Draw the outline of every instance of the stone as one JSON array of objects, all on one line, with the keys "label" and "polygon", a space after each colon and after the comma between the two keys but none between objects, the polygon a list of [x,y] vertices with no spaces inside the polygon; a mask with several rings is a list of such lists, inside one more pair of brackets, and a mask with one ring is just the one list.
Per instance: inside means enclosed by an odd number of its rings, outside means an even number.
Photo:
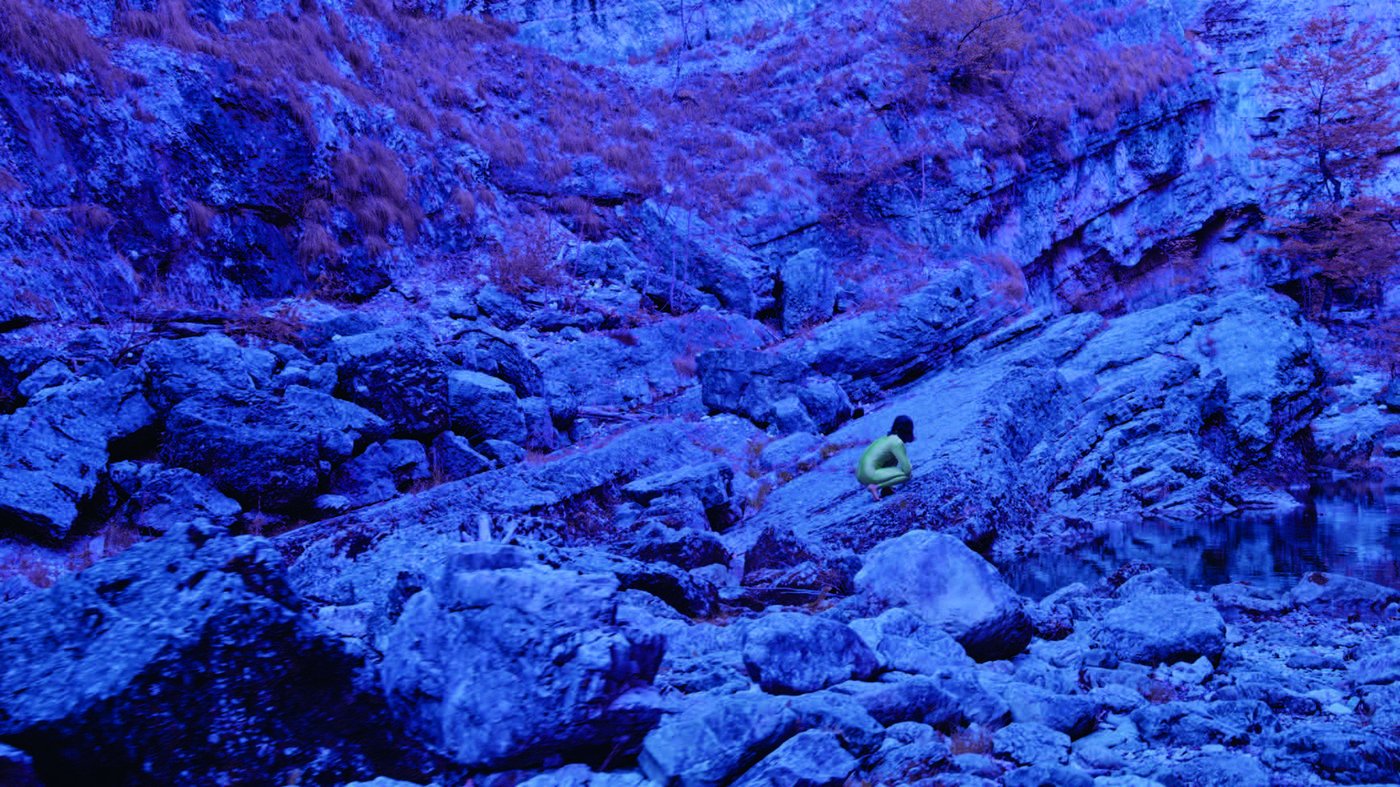
[{"label": "stone", "polygon": [[1002,776],[1000,783],[1006,787],[1095,787],[1095,779],[1087,773],[1077,768],[1064,765],[1037,764],[1010,771]]},{"label": "stone", "polygon": [[1020,765],[1049,764],[1067,765],[1069,760],[1070,736],[1039,723],[1017,721],[993,733],[993,752]]},{"label": "stone", "polygon": [[764,427],[777,422],[777,403],[788,400],[786,419],[799,418],[790,399],[796,397],[798,407],[819,430],[828,433],[850,416],[850,401],[843,390],[818,376],[800,362],[769,352],[755,350],[713,349],[697,355],[697,371],[701,385],[703,404],[710,409],[741,415]]},{"label": "stone", "polygon": [[844,749],[836,735],[830,732],[818,730],[809,730],[797,734],[783,743],[733,783],[734,787],[841,787],[860,764]]},{"label": "stone", "polygon": [[23,748],[47,783],[289,783],[299,774],[311,783],[342,782],[398,766],[388,753],[404,747],[392,741],[383,704],[353,682],[364,663],[316,624],[286,582],[280,555],[263,539],[227,536],[218,528],[192,525],[139,545],[0,608],[0,685],[24,689],[0,692],[0,736]]},{"label": "stone", "polygon": [[783,701],[760,694],[746,693],[727,696],[699,696],[677,715],[666,718],[644,739],[639,760],[640,768],[648,778],[661,784],[685,787],[716,787],[725,784],[755,763],[793,733],[797,724],[797,716]]},{"label": "stone", "polygon": [[11,787],[43,787],[43,783],[35,771],[32,758],[18,749],[4,744],[0,744],[0,782]]},{"label": "stone", "polygon": [[937,675],[958,668],[970,668],[975,664],[960,644],[940,628],[928,623],[904,607],[897,607],[886,611],[876,618],[868,618],[852,621],[851,626],[881,658],[888,669],[914,674]]},{"label": "stone", "polygon": [[719,601],[717,589],[709,582],[667,563],[651,563],[627,558],[596,549],[566,550],[560,557],[560,564],[574,569],[592,573],[610,573],[617,578],[621,589],[642,591],[658,598],[683,615],[690,617],[708,617],[718,610]]},{"label": "stone", "polygon": [[459,480],[492,469],[491,461],[474,450],[467,439],[451,431],[446,431],[435,437],[427,450],[429,464],[433,478],[443,482]]},{"label": "stone", "polygon": [[859,636],[847,625],[828,619],[805,614],[780,612],[763,615],[748,631],[743,646],[744,661],[751,677],[766,692],[780,694],[799,694],[812,692],[846,680],[868,678],[877,668],[876,656]]},{"label": "stone", "polygon": [[432,341],[430,332],[424,325],[410,324],[333,339],[325,349],[326,358],[338,369],[337,394],[384,419],[395,434],[430,437],[447,428],[451,417],[447,376],[447,361]]},{"label": "stone", "polygon": [[119,514],[133,527],[144,533],[159,535],[194,523],[204,523],[226,528],[231,526],[243,509],[239,504],[221,493],[212,481],[191,471],[180,468],[164,468],[155,464],[147,464],[134,471],[135,476],[124,491],[129,497]]},{"label": "stone", "polygon": [[795,468],[801,460],[817,452],[824,443],[823,439],[815,434],[798,433],[785,436],[766,444],[759,455],[760,468],[766,470]]},{"label": "stone", "polygon": [[1384,684],[1400,682],[1400,636],[1392,636],[1370,644],[1362,650],[1356,662],[1352,665],[1351,672],[1352,679],[1359,685],[1376,684]]},{"label": "stone", "polygon": [[351,458],[357,446],[385,436],[387,424],[366,409],[310,389],[291,387],[280,398],[259,392],[196,397],[179,402],[168,414],[160,452],[166,463],[190,469],[212,479],[221,491],[249,507],[261,510],[285,510],[310,502],[330,473],[330,467]]},{"label": "stone", "polygon": [[850,681],[833,686],[830,691],[851,696],[875,719],[886,726],[901,722],[917,722],[940,728],[949,726],[963,717],[957,699],[943,689],[938,680],[922,676],[892,676],[877,683]]},{"label": "stone", "polygon": [[1392,735],[1377,730],[1340,728],[1336,726],[1313,722],[1300,724],[1291,728],[1279,737],[1278,743],[1290,757],[1301,761],[1310,767],[1316,775],[1335,783],[1354,784],[1377,783],[1393,783],[1396,772],[1400,772],[1400,742]]},{"label": "stone", "polygon": [[330,481],[330,493],[345,497],[353,508],[382,502],[429,481],[431,476],[427,454],[421,443],[411,440],[389,440],[372,444],[362,453],[340,466]]},{"label": "stone", "polygon": [[653,521],[638,531],[630,548],[631,554],[641,560],[651,562],[664,562],[689,570],[709,565],[722,564],[727,568],[731,557],[722,540],[715,533],[688,528],[672,529],[658,522]]},{"label": "stone", "polygon": [[38,392],[25,406],[8,415],[0,416],[0,527],[42,539],[57,540],[65,538],[77,520],[80,505],[92,497],[98,487],[101,471],[109,462],[109,447],[140,434],[154,424],[155,413],[141,392],[139,377],[129,368],[102,380],[84,380]]},{"label": "stone", "polygon": [[804,730],[822,730],[834,733],[844,749],[856,756],[864,756],[880,749],[886,737],[886,729],[856,701],[852,697],[829,691],[821,691],[794,697],[789,702],[789,707],[798,715],[798,728]]},{"label": "stone", "polygon": [[72,373],[66,365],[56,360],[52,360],[45,363],[30,373],[17,385],[16,390],[19,396],[25,399],[31,398],[47,388],[58,386],[71,382],[75,379]]},{"label": "stone", "polygon": [[1338,574],[1312,572],[1303,576],[1300,580],[1287,594],[1288,601],[1294,606],[1308,610],[1314,613],[1347,619],[1356,618],[1373,621],[1384,618],[1386,609],[1390,604],[1400,602],[1400,590],[1395,589],[1357,578]]},{"label": "stone", "polygon": [[150,400],[157,409],[164,412],[180,402],[195,396],[247,392],[268,386],[277,363],[276,357],[269,351],[242,347],[224,334],[209,334],[203,336],[181,339],[164,339],[155,341],[142,352],[141,366],[147,377]]},{"label": "stone", "polygon": [[1014,593],[992,566],[957,539],[945,534],[919,530],[885,541],[871,550],[855,580],[857,590],[870,601],[889,606],[902,606],[953,636],[975,660],[1005,659],[1024,650],[1031,637],[1031,621],[1024,609],[1024,599]]},{"label": "stone", "polygon": [[835,308],[836,285],[832,260],[817,249],[807,249],[781,261],[778,271],[779,291],[778,297],[783,333],[790,335],[807,324],[829,320]]},{"label": "stone", "polygon": [[1012,682],[1006,686],[1002,695],[1011,709],[1012,718],[1019,722],[1039,723],[1073,738],[1080,738],[1094,730],[1102,707],[1091,699],[1083,696],[1064,694],[1027,684]]},{"label": "stone", "polygon": [[[606,756],[609,751],[633,748],[656,719],[654,705],[636,701],[636,692],[651,684],[665,647],[661,637],[615,625],[618,583],[614,576],[547,568],[508,548],[484,544],[466,546],[447,560],[428,587],[409,597],[388,635],[380,675],[392,709],[408,730],[460,765],[478,768],[536,764],[558,754]],[[516,559],[503,564],[493,556],[499,553]]]},{"label": "stone", "polygon": [[528,440],[524,410],[510,385],[502,380],[473,371],[455,370],[447,374],[448,403],[453,431],[472,440],[496,439],[522,444]]},{"label": "stone", "polygon": [[518,340],[510,333],[486,325],[474,324],[444,344],[441,351],[447,359],[461,368],[503,380],[509,384],[518,398],[542,397],[546,392],[544,376],[540,368],[522,349]]},{"label": "stone", "polygon": [[1122,660],[1152,665],[1162,662],[1193,661],[1203,655],[1217,663],[1225,648],[1225,624],[1219,613],[1210,605],[1185,596],[1141,594],[1109,610],[1093,635],[1101,646]]},{"label": "stone", "polygon": [[1233,787],[1270,787],[1274,782],[1269,771],[1254,755],[1238,752],[1218,752],[1204,754],[1184,762],[1174,763],[1157,775],[1162,787],[1191,787],[1202,784],[1227,784]]},{"label": "stone", "polygon": [[1274,727],[1274,715],[1265,703],[1255,700],[1232,700],[1216,702],[1184,702],[1178,701],[1146,705],[1133,712],[1130,717],[1144,740],[1172,746],[1197,747],[1213,744],[1235,747],[1247,744]]}]

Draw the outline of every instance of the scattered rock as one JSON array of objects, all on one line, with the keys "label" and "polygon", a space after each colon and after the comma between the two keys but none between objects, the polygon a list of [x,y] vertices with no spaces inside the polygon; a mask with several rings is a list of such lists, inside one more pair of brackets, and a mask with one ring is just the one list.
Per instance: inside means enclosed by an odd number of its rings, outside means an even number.
[{"label": "scattered rock", "polygon": [[876,670],[877,662],[875,655],[858,635],[848,626],[825,618],[799,613],[770,613],[760,618],[748,631],[743,648],[744,660],[751,676],[765,692],[784,694],[812,692],[849,679],[866,679]]},{"label": "scattered rock", "polygon": [[453,431],[474,440],[496,439],[521,444],[526,443],[527,435],[524,411],[512,387],[504,381],[478,372],[458,370],[447,373],[448,404]]},{"label": "scattered rock", "polygon": [[427,451],[431,473],[434,478],[444,482],[459,480],[492,469],[491,461],[474,450],[467,439],[448,430],[440,434],[433,440]]},{"label": "scattered rock", "polygon": [[1373,621],[1384,616],[1385,610],[1390,604],[1400,602],[1400,591],[1360,579],[1339,574],[1312,572],[1307,574],[1288,592],[1287,599],[1289,603],[1317,614],[1349,619],[1356,618]]},{"label": "scattered rock", "polygon": [[1022,651],[1031,639],[1031,622],[1024,609],[1024,600],[1008,587],[994,567],[951,535],[919,530],[884,542],[872,550],[854,581],[859,592],[872,601],[891,606],[903,606],[926,621],[944,629],[958,641],[975,660],[1006,659]]},{"label": "scattered rock", "polygon": [[1162,662],[1191,661],[1203,655],[1217,662],[1224,650],[1225,626],[1220,614],[1210,605],[1185,596],[1140,594],[1109,610],[1094,636],[1101,646],[1123,660],[1152,665]]},{"label": "scattered rock", "polygon": [[797,734],[782,744],[732,784],[737,787],[841,787],[858,766],[857,760],[843,748],[836,735],[828,731],[810,730]]},{"label": "scattered rock", "polygon": [[798,716],[783,701],[760,694],[738,694],[729,696],[704,696],[697,699],[682,712],[665,720],[644,739],[639,765],[649,779],[664,785],[681,785],[685,787],[717,787],[728,782],[772,750],[795,730]]},{"label": "scattered rock", "polygon": [[337,395],[361,406],[388,422],[394,433],[428,438],[447,428],[451,415],[448,398],[447,361],[434,344],[427,328],[423,325],[412,324],[332,339],[325,351],[326,356],[338,369]]},{"label": "scattered rock", "polygon": [[388,440],[370,445],[363,453],[342,465],[329,482],[331,494],[343,496],[355,507],[369,505],[387,500],[420,484],[426,483],[431,477],[427,455],[421,443],[411,440]]},{"label": "scattered rock", "polygon": [[659,637],[615,626],[617,579],[544,567],[514,548],[482,544],[466,546],[449,558],[429,587],[410,597],[389,634],[380,671],[391,706],[409,730],[453,760],[469,768],[535,764],[559,754],[601,758],[613,751],[630,751],[658,717],[654,707],[632,693],[651,684],[664,648]]},{"label": "scattered rock", "polygon": [[156,782],[169,784],[193,782],[288,783],[298,772],[308,784],[339,784],[393,764],[382,705],[352,684],[360,663],[316,625],[285,581],[279,555],[262,539],[225,537],[217,528],[187,527],[138,546],[0,609],[0,684],[25,690],[0,692],[0,735],[29,753],[45,783],[79,784]]},{"label": "scattered rock", "polygon": [[993,752],[999,756],[1005,757],[1020,765],[1051,764],[1068,765],[1070,748],[1070,736],[1042,724],[1017,721],[993,733]]}]

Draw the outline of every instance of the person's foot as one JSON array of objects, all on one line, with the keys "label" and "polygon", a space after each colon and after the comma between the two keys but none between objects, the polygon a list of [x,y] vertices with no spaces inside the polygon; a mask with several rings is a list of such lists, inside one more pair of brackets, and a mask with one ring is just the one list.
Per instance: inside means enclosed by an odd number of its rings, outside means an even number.
[{"label": "person's foot", "polygon": [[888,486],[890,487],[885,487],[880,490],[880,496],[883,500],[883,498],[891,496],[895,494],[896,488],[892,486]]},{"label": "person's foot", "polygon": [[873,498],[877,502],[881,499],[880,488],[875,484],[871,484],[867,486],[867,490],[871,493]]}]

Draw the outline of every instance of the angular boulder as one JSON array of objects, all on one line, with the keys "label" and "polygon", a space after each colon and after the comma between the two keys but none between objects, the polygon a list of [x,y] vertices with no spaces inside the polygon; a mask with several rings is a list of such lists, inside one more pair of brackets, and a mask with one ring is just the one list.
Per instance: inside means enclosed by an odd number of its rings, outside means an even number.
[{"label": "angular boulder", "polygon": [[789,787],[840,787],[859,766],[858,761],[844,749],[838,737],[831,732],[820,730],[809,730],[800,733],[787,740],[733,783],[734,787],[770,787],[775,784]]},{"label": "angular boulder", "polygon": [[1287,593],[1287,601],[1298,607],[1307,609],[1315,614],[1332,616],[1346,619],[1355,618],[1373,621],[1383,618],[1389,605],[1400,603],[1400,590],[1345,575],[1320,572],[1309,572]]},{"label": "angular boulder", "polygon": [[392,765],[378,755],[392,750],[382,703],[354,687],[353,677],[362,664],[314,622],[286,582],[279,554],[262,539],[226,536],[218,529],[194,525],[142,544],[0,609],[0,737],[25,750],[47,784],[287,784],[299,773],[304,784],[339,784]]},{"label": "angular boulder", "polygon": [[111,467],[108,478],[129,498],[118,513],[132,526],[145,533],[162,534],[187,525],[202,523],[225,527],[232,525],[242,509],[240,505],[220,492],[211,480],[183,468],[164,468],[157,464],[136,465],[128,461]]},{"label": "angular boulder", "polygon": [[168,463],[193,470],[211,478],[224,493],[259,510],[281,510],[301,505],[313,498],[332,466],[350,458],[360,442],[383,437],[387,430],[385,422],[363,408],[310,389],[291,386],[281,398],[259,392],[196,397],[179,403],[168,414],[160,452]]},{"label": "angular boulder", "polygon": [[479,372],[455,370],[448,373],[447,380],[448,403],[452,430],[472,440],[498,439],[523,444],[528,440],[524,410],[512,387],[504,381]]},{"label": "angular boulder", "polygon": [[684,787],[716,787],[725,784],[767,754],[795,731],[799,717],[781,700],[761,694],[737,694],[728,696],[706,696],[698,699],[680,713],[665,720],[643,740],[639,763],[644,774],[658,784]]},{"label": "angular boulder", "polygon": [[417,484],[425,483],[431,478],[427,454],[420,442],[409,440],[389,440],[370,445],[363,453],[342,465],[331,479],[330,486],[331,494],[344,496],[352,506],[363,506],[387,500]]},{"label": "angular boulder", "polygon": [[430,330],[423,325],[405,325],[356,335],[334,338],[326,349],[327,358],[338,368],[337,395],[356,403],[387,421],[395,433],[429,437],[445,429],[450,419],[446,359],[433,343]]},{"label": "angular boulder", "polygon": [[869,602],[877,606],[893,607],[901,606],[952,635],[974,659],[981,661],[1008,658],[1022,651],[1031,640],[1032,624],[1023,599],[1010,589],[995,568],[958,539],[942,533],[917,530],[881,543],[867,554],[865,564],[855,578],[856,589]]},{"label": "angular boulder", "polygon": [[458,480],[491,469],[491,461],[473,449],[467,439],[448,430],[435,437],[427,451],[431,472],[434,477],[444,482]]},{"label": "angular boulder", "polygon": [[780,612],[764,615],[748,630],[743,647],[744,662],[752,679],[766,692],[778,694],[799,694],[812,692],[846,680],[867,678],[874,673],[878,665],[877,657],[850,626],[832,620],[805,614]]},{"label": "angular boulder", "polygon": [[1202,655],[1217,663],[1224,651],[1225,627],[1223,618],[1213,606],[1184,595],[1164,595],[1143,593],[1135,596],[1111,609],[1097,627],[1094,636],[1101,646],[1122,660],[1151,665],[1181,661],[1194,661]]},{"label": "angular boulder", "polygon": [[158,340],[147,347],[142,355],[141,365],[147,376],[150,400],[162,412],[192,396],[250,391],[267,386],[277,362],[276,357],[268,351],[241,347],[229,337],[221,334],[211,334],[192,338]]},{"label": "angular boulder", "polygon": [[782,329],[785,334],[791,334],[806,325],[828,319],[832,316],[835,306],[836,285],[833,261],[818,249],[807,249],[782,261],[778,271],[781,288],[778,299],[781,312]]},{"label": "angular boulder", "polygon": [[546,568],[516,548],[484,544],[467,546],[451,557],[429,586],[409,598],[387,638],[380,674],[392,708],[409,730],[445,756],[464,766],[485,768],[537,764],[559,754],[601,759],[613,751],[629,751],[657,718],[652,706],[629,697],[629,692],[649,686],[658,668],[664,644],[658,636],[618,626],[616,621],[618,581],[613,576]]},{"label": "angular boulder", "polygon": [[137,434],[153,424],[155,414],[145,398],[135,371],[125,369],[103,380],[86,380],[43,391],[14,413],[0,417],[0,527],[38,538],[62,540],[76,522],[79,506],[97,490],[100,472],[109,462],[109,444]]},{"label": "angular boulder", "polygon": [[845,392],[831,381],[818,376],[802,363],[771,352],[737,349],[712,349],[697,355],[697,372],[701,383],[702,401],[709,409],[738,414],[763,427],[779,422],[780,403],[785,421],[802,420],[802,415],[824,433],[833,430],[850,416],[851,404]]}]

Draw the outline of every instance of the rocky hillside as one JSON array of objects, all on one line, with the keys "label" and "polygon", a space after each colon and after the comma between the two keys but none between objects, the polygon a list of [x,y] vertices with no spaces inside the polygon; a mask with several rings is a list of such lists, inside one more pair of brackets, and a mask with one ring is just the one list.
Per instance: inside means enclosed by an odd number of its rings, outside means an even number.
[{"label": "rocky hillside", "polygon": [[[958,784],[1380,784],[1398,772],[1400,590],[1336,573],[1311,572],[1278,593],[1237,582],[1199,589],[1141,563],[1037,599],[1017,595],[996,569],[1029,554],[1055,554],[1106,526],[1296,508],[1310,481],[1340,475],[1389,482],[1400,455],[1393,265],[1374,296],[1319,307],[1272,257],[1271,164],[1256,154],[1287,128],[1262,67],[1322,7],[1262,0],[960,3],[957,14],[1002,9],[950,52],[928,26],[962,19],[933,0],[890,5],[730,2],[0,0],[0,780],[7,784],[721,785]],[[901,413],[915,420],[911,480],[878,502],[853,479],[860,452]],[[1376,25],[1396,63],[1400,9],[1351,9]]]}]

